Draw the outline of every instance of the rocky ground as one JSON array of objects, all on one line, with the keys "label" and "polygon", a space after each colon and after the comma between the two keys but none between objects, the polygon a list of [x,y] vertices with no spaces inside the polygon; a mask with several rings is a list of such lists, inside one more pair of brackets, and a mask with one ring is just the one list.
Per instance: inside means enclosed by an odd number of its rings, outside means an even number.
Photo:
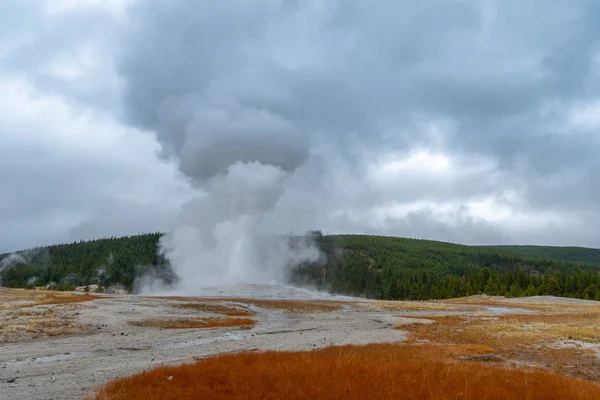
[{"label": "rocky ground", "polygon": [[[538,309],[520,306],[552,303],[549,299],[523,301],[518,304],[490,305],[487,299],[459,302],[412,302],[400,307],[401,302],[370,302],[357,299],[329,297],[324,301],[311,292],[278,287],[247,287],[221,293],[217,290],[209,294],[274,299],[283,297],[295,299],[302,306],[292,307],[289,303],[223,298],[206,300],[206,304],[246,309],[254,314],[255,326],[200,329],[170,329],[136,326],[134,322],[191,317],[215,317],[214,312],[177,307],[192,300],[136,296],[98,296],[92,301],[56,303],[23,299],[23,292],[2,290],[0,318],[0,399],[81,399],[91,395],[101,385],[115,378],[126,376],[160,365],[186,363],[215,354],[244,351],[277,350],[311,350],[333,345],[404,341],[408,334],[401,325],[411,326],[417,323],[433,323],[426,317],[433,315],[467,315],[481,317],[510,313],[518,314],[542,312]],[[44,318],[52,322],[38,327],[35,322]]]}]

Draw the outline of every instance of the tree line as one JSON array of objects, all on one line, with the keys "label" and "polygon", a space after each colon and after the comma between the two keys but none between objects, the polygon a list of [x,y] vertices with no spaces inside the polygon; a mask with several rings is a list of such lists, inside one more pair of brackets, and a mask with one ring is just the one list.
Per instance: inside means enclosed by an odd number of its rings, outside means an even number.
[{"label": "tree line", "polygon": [[[533,255],[530,246],[526,250],[526,255],[496,247],[466,246],[423,240],[361,235],[344,235],[328,236],[314,230],[311,234],[324,256],[324,262],[302,265],[294,269],[291,279],[296,283],[313,285],[320,289],[336,293],[382,299],[407,299],[411,300],[442,299],[482,294],[516,297],[539,295],[549,295],[596,300],[600,300],[600,258],[596,249],[582,249],[584,262],[563,260],[566,253],[571,258],[578,258],[571,248],[564,248],[564,255],[559,247],[540,247],[540,252],[557,254],[557,260]],[[595,251],[596,258],[592,258],[591,251]]]},{"label": "tree line", "polygon": [[96,284],[102,287],[118,286],[132,292],[135,278],[149,273],[160,274],[166,281],[175,279],[170,266],[163,256],[159,254],[158,243],[162,233],[147,234],[83,241],[25,250],[10,254],[0,254],[0,267],[4,266],[0,272],[0,282],[3,286],[14,287],[25,287],[50,286],[57,290],[71,290],[78,286]]},{"label": "tree line", "polygon": [[[291,283],[313,286],[323,291],[381,299],[441,299],[479,294],[500,295],[514,297],[537,295],[549,295],[600,300],[600,249],[533,246],[466,246],[434,241],[365,235],[324,235],[319,231],[310,231],[300,239],[305,240],[307,236],[320,250],[324,257],[318,262],[302,264],[291,269],[290,278]],[[11,287],[49,286],[59,290],[71,290],[76,286],[97,284],[103,287],[118,286],[134,292],[136,278],[149,273],[159,276],[168,283],[177,279],[169,263],[159,252],[159,242],[162,232],[122,237],[115,237],[57,245],[0,255],[0,284]],[[299,236],[289,236],[289,240],[297,240]]]}]

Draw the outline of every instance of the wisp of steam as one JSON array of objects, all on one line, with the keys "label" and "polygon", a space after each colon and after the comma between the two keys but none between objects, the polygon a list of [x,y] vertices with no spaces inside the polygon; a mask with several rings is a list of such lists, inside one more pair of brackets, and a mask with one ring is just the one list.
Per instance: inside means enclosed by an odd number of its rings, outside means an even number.
[{"label": "wisp of steam", "polygon": [[[249,283],[283,283],[287,268],[304,261],[316,261],[319,257],[319,251],[309,243],[291,246],[287,238],[278,232],[270,232],[261,225],[266,214],[273,212],[285,189],[286,181],[309,157],[309,138],[294,120],[278,109],[278,93],[269,93],[269,85],[260,83],[268,76],[268,65],[262,65],[261,58],[243,57],[235,43],[248,35],[256,26],[236,27],[236,9],[221,9],[220,14],[224,19],[219,22],[203,14],[202,8],[194,1],[148,3],[138,10],[136,23],[126,41],[120,71],[125,83],[125,108],[130,122],[155,133],[167,157],[173,157],[198,193],[197,197],[185,204],[172,231],[162,238],[160,247],[180,278],[177,291],[188,294],[198,293],[203,287]],[[223,34],[231,36],[231,46],[214,47],[212,38]],[[239,7],[253,14],[261,9],[249,9],[238,2]]]}]

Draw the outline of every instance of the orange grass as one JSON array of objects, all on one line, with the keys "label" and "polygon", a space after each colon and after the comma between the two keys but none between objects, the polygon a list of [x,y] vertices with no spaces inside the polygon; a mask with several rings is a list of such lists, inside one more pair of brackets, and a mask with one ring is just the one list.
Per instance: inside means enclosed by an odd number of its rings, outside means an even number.
[{"label": "orange grass", "polygon": [[412,332],[414,337],[421,339],[427,339],[440,343],[478,343],[493,344],[499,346],[512,346],[516,343],[523,345],[539,344],[564,339],[569,339],[596,342],[600,341],[600,313],[579,313],[565,312],[567,313],[543,314],[526,314],[504,315],[489,317],[477,317],[431,316],[422,317],[423,319],[434,320],[435,324],[415,324],[397,325],[396,329],[406,329]]},{"label": "orange grass", "polygon": [[168,300],[210,302],[226,302],[248,304],[263,308],[278,309],[290,312],[318,312],[331,311],[339,309],[341,305],[347,303],[340,301],[313,300],[290,300],[268,299],[235,298],[203,297],[183,297],[171,296],[169,297],[156,297]]},{"label": "orange grass", "polygon": [[134,325],[145,327],[155,327],[167,329],[196,329],[220,327],[249,326],[255,324],[254,320],[242,318],[178,318],[176,319],[155,319],[133,322]]},{"label": "orange grass", "polygon": [[96,400],[121,400],[194,399],[213,400],[236,399],[252,400],[265,399],[381,400],[385,399],[422,400],[515,400],[519,399],[538,400],[554,399],[559,400],[600,400],[600,386],[591,382],[556,375],[536,369],[522,370],[495,367],[473,362],[449,359],[444,353],[443,346],[406,346],[390,344],[334,347],[312,352],[273,352],[224,355],[202,360],[196,363],[175,367],[162,367],[127,378],[116,380],[103,387],[96,396]]},{"label": "orange grass", "polygon": [[77,309],[81,307],[78,303],[94,300],[95,296],[78,294],[66,292],[44,291],[2,288],[0,287],[0,333],[0,343],[16,342],[42,336],[55,336],[80,333],[86,330],[84,326],[80,325],[76,316],[78,315]]},{"label": "orange grass", "polygon": [[72,303],[85,302],[94,300],[98,297],[87,294],[77,294],[70,292],[46,291],[0,288],[0,309],[11,309],[43,305],[66,304]]},{"label": "orange grass", "polygon": [[592,341],[600,336],[598,324],[600,316],[584,312],[574,313],[570,311],[557,311],[553,314],[504,315],[491,317],[472,316],[467,318],[453,317],[436,317],[428,316],[422,318],[436,321],[431,324],[411,324],[399,325],[393,328],[409,331],[409,342],[424,341],[447,345],[466,344],[488,346],[497,354],[507,361],[541,366],[549,370],[562,374],[596,380],[600,378],[600,365],[593,349],[575,345],[570,347],[560,347],[560,340],[569,340]]},{"label": "orange grass", "polygon": [[192,302],[190,303],[184,303],[175,305],[176,308],[192,309],[210,313],[219,314],[229,316],[252,316],[256,314],[252,311],[247,309],[243,309],[238,307],[230,307],[225,305],[219,304],[215,304],[196,302]]},{"label": "orange grass", "polygon": [[304,312],[323,312],[336,310],[340,308],[342,303],[341,302],[329,301],[299,300],[286,300],[264,299],[254,299],[230,298],[229,301],[251,304],[258,307],[273,309],[278,309],[286,311],[299,313]]},{"label": "orange grass", "polygon": [[44,298],[37,301],[35,305],[52,304],[63,304],[83,302],[91,301],[97,299],[97,297],[88,294],[84,294],[80,295],[71,293],[50,293]]}]

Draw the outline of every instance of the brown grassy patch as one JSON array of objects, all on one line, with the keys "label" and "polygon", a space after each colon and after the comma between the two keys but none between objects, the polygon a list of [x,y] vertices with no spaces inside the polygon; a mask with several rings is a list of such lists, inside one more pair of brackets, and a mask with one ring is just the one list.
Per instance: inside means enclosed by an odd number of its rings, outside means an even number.
[{"label": "brown grassy patch", "polygon": [[75,310],[82,306],[78,303],[94,300],[97,297],[86,294],[79,295],[74,293],[36,290],[12,289],[0,287],[0,337],[0,343],[15,342],[45,336],[54,336],[78,333],[85,331],[85,328],[78,323]]},{"label": "brown grassy patch", "polygon": [[42,298],[36,301],[36,305],[60,304],[64,304],[84,302],[91,301],[97,299],[97,297],[92,295],[86,294],[62,293],[58,292],[54,292],[49,294]]},{"label": "brown grassy patch", "polygon": [[[476,341],[484,341],[498,345],[505,344],[510,345],[515,343],[526,344],[540,343],[546,341],[565,339],[582,340],[592,342],[600,342],[600,313],[564,311],[555,311],[554,313],[511,314],[495,316],[446,317],[426,316],[421,318],[437,321],[439,324],[422,325],[416,324],[410,325],[410,329],[417,337],[441,343],[460,343]],[[408,326],[403,324],[399,329]]]},{"label": "brown grassy patch", "polygon": [[476,305],[450,304],[445,302],[433,301],[422,302],[420,301],[396,301],[378,300],[376,301],[360,303],[364,307],[371,309],[389,311],[430,311],[428,310],[437,311],[435,310],[444,311],[478,311],[482,309],[482,307]]},{"label": "brown grassy patch", "polygon": [[30,338],[35,338],[43,336],[56,336],[83,332],[85,328],[78,324],[76,316],[73,306],[66,309],[63,307],[40,307],[20,308],[4,313],[3,322],[0,326],[0,343],[7,342],[14,342]]},{"label": "brown grassy patch", "polygon": [[[457,324],[465,322],[467,319],[462,317],[450,316],[438,316],[410,317],[401,317],[402,318],[408,318],[411,320],[419,320],[414,322],[402,323],[394,326],[393,329],[400,330],[404,329],[408,327],[413,327],[416,325],[432,325],[426,321],[431,321],[441,323],[445,326],[449,324]],[[433,329],[429,329],[425,331],[430,331]],[[442,343],[447,343],[445,342],[439,342]]]},{"label": "brown grassy patch", "polygon": [[209,313],[219,314],[229,316],[252,316],[256,314],[249,309],[238,307],[234,307],[222,304],[210,303],[195,302],[186,303],[176,304],[175,307],[180,308],[187,309],[191,309],[201,311]]},{"label": "brown grassy patch", "polygon": [[224,302],[248,304],[264,308],[285,310],[284,311],[300,313],[305,312],[323,312],[337,310],[346,302],[338,301],[314,300],[288,300],[266,299],[232,298],[226,298],[210,297],[202,298],[180,297],[159,297],[168,300],[191,301],[196,301],[208,303],[217,302],[221,303]]},{"label": "brown grassy patch", "polygon": [[600,311],[600,302],[596,304],[590,303],[582,303],[575,299],[560,298],[552,299],[540,298],[542,299],[526,298],[506,298],[502,296],[492,296],[476,295],[467,297],[448,299],[443,300],[443,303],[450,305],[469,305],[486,307],[495,306],[509,308],[523,308],[537,310],[545,310],[552,311],[558,309],[591,310]]},{"label": "brown grassy patch", "polygon": [[497,323],[493,324],[497,330],[515,330],[532,335],[537,335],[546,340],[553,339],[566,339],[579,340],[594,343],[600,342],[600,311],[582,310],[578,312],[566,311],[561,310],[551,314],[506,315],[499,317]]},{"label": "brown grassy patch", "polygon": [[540,370],[521,370],[496,367],[473,362],[452,360],[440,354],[441,346],[408,346],[381,344],[381,345],[334,347],[312,352],[273,352],[226,355],[205,359],[193,364],[176,367],[163,367],[109,383],[96,396],[97,400],[203,399],[207,400],[236,399],[256,400],[261,399],[324,399],[349,400],[360,399],[447,400],[452,399],[471,400],[512,400],[523,399],[590,400],[600,398],[600,387],[594,383],[556,375]]},{"label": "brown grassy patch", "polygon": [[277,300],[255,299],[237,299],[232,301],[242,302],[264,308],[284,310],[285,311],[299,313],[322,312],[333,311],[341,308],[341,302],[318,301],[306,300]]},{"label": "brown grassy patch", "polygon": [[78,294],[71,292],[63,292],[40,290],[30,290],[18,289],[0,288],[0,309],[11,309],[36,306],[41,305],[64,304],[83,302],[95,300],[98,297],[87,294]]},{"label": "brown grassy patch", "polygon": [[468,344],[488,346],[505,359],[522,364],[540,365],[550,370],[563,374],[591,379],[600,379],[600,367],[593,348],[583,346],[571,345],[561,348],[557,345],[561,340],[584,341],[596,343],[600,337],[600,315],[583,312],[563,311],[554,310],[552,314],[536,314],[489,316],[471,316],[466,318],[450,317],[423,317],[436,321],[432,324],[414,324],[400,325],[395,328],[410,332],[410,342],[427,341],[440,344]]},{"label": "brown grassy patch", "polygon": [[254,320],[242,318],[174,318],[172,319],[155,319],[133,322],[134,325],[146,327],[155,327],[167,329],[199,329],[219,327],[252,326],[255,322]]}]

